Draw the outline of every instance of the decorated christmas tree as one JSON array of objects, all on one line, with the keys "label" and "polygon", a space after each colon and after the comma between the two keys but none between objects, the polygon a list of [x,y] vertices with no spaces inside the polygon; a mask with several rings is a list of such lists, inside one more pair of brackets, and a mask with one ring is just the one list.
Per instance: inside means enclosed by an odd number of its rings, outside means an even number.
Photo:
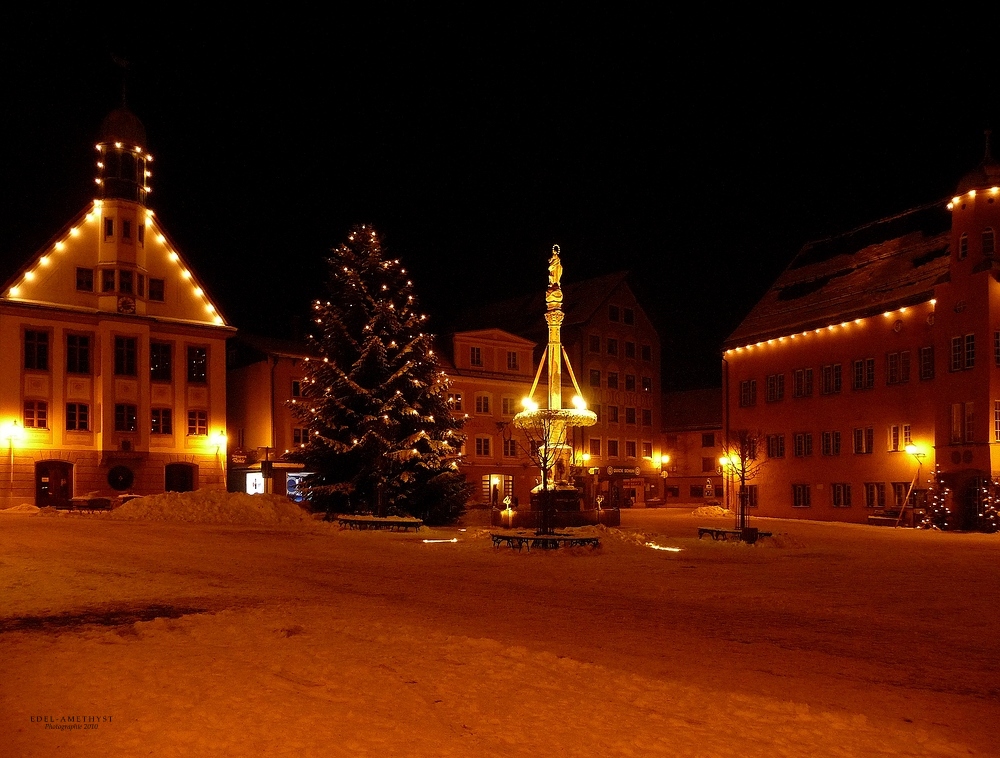
[{"label": "decorated christmas tree", "polygon": [[308,430],[308,442],[293,455],[315,474],[306,482],[315,507],[327,511],[411,515],[432,523],[446,523],[459,517],[468,494],[465,479],[457,470],[457,457],[462,443],[461,422],[451,416],[447,403],[447,378],[436,363],[426,315],[418,313],[413,286],[399,260],[386,258],[376,231],[369,226],[355,227],[328,260],[327,297],[313,302],[308,339],[316,356],[307,362],[303,397],[292,406]]}]

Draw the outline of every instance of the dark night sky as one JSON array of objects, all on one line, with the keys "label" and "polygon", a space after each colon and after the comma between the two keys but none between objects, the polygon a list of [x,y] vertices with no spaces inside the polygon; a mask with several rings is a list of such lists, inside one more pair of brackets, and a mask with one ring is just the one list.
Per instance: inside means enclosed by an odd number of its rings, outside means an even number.
[{"label": "dark night sky", "polygon": [[457,308],[542,287],[550,245],[562,246],[566,281],[628,268],[663,340],[667,389],[717,384],[719,346],[803,243],[951,194],[961,176],[983,158],[983,128],[1000,126],[1000,79],[981,30],[996,24],[986,18],[969,30],[936,16],[896,19],[738,17],[714,18],[719,11],[635,11],[575,18],[541,14],[497,17],[398,15],[382,9],[348,18],[239,19],[219,25],[178,11],[178,19],[135,20],[139,32],[127,34],[90,7],[76,19],[24,18],[2,49],[5,115],[0,152],[4,173],[0,211],[0,265],[5,273],[19,265],[92,198],[93,141],[102,118],[120,102],[120,77],[110,53],[132,61],[127,103],[146,126],[155,161],[151,206],[233,324],[249,330],[280,335],[319,291],[323,258],[354,223],[373,222],[391,254],[404,260],[437,330]]}]

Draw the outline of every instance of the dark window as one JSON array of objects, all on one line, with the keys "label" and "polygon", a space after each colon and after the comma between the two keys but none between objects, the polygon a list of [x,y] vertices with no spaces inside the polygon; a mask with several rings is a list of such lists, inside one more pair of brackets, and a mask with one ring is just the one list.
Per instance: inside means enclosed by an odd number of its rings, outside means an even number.
[{"label": "dark window", "polygon": [[90,373],[89,351],[90,343],[89,336],[69,334],[67,337],[67,349],[66,364],[67,372],[71,373],[86,374]]},{"label": "dark window", "polygon": [[120,270],[118,276],[119,292],[129,294],[133,294],[133,272],[128,270]]},{"label": "dark window", "polygon": [[811,507],[811,502],[810,489],[808,484],[792,484],[793,494],[793,507]]},{"label": "dark window", "polygon": [[101,269],[101,286],[102,292],[113,292],[115,289],[115,269]]},{"label": "dark window", "polygon": [[608,417],[608,421],[611,423],[619,423],[619,406],[615,405],[607,405]]},{"label": "dark window", "polygon": [[968,251],[968,238],[967,234],[963,233],[960,238],[960,243],[959,247],[958,256],[959,260],[963,260],[967,257]]},{"label": "dark window", "polygon": [[115,431],[122,432],[135,432],[137,429],[137,409],[135,405],[129,404],[115,404]]},{"label": "dark window", "polygon": [[127,240],[131,240],[131,226],[132,222],[129,220],[123,220],[122,225],[122,235],[123,239]]},{"label": "dark window", "polygon": [[606,345],[607,343],[607,354],[617,356],[618,354],[618,340],[615,338],[607,338]]},{"label": "dark window", "polygon": [[756,380],[745,380],[740,383],[740,407],[750,407],[756,405]]},{"label": "dark window", "polygon": [[172,382],[172,346],[170,343],[150,342],[150,354],[151,380],[163,382]]},{"label": "dark window", "polygon": [[593,353],[600,353],[601,345],[601,339],[599,335],[589,335],[589,351]]},{"label": "dark window", "polygon": [[140,246],[144,246],[144,236],[145,228],[144,224],[139,224],[137,228],[137,238]]},{"label": "dark window", "polygon": [[47,418],[47,401],[33,400],[25,400],[24,405],[23,427],[27,428],[44,429],[48,429]]},{"label": "dark window", "polygon": [[203,347],[199,347],[189,346],[187,350],[187,381],[190,383],[205,383],[207,380],[207,348]]},{"label": "dark window", "polygon": [[601,387],[601,371],[597,369],[591,369],[589,373],[590,373],[590,386],[595,387]]},{"label": "dark window", "polygon": [[715,435],[713,431],[708,433],[702,433],[702,438],[701,447],[715,447]]},{"label": "dark window", "polygon": [[641,380],[641,387],[644,392],[651,392],[652,388],[652,378],[650,377],[643,376]]},{"label": "dark window", "polygon": [[145,276],[142,274],[137,274],[136,294],[141,297],[145,295]]},{"label": "dark window", "polygon": [[636,387],[635,375],[630,374],[625,374],[625,390],[634,392]]},{"label": "dark window", "polygon": [[626,407],[626,424],[636,424],[636,409],[633,407]]},{"label": "dark window", "polygon": [[651,345],[642,345],[640,349],[641,353],[641,359],[644,361],[651,361]]},{"label": "dark window", "polygon": [[934,367],[934,350],[933,346],[920,347],[920,380],[929,380],[933,379],[935,374]]},{"label": "dark window", "polygon": [[114,374],[122,376],[137,376],[137,339],[133,337],[115,337],[115,367]]},{"label": "dark window", "polygon": [[626,341],[624,344],[624,354],[626,358],[635,359],[636,357],[636,346],[634,342]]},{"label": "dark window", "polygon": [[169,408],[153,408],[151,411],[151,434],[172,434],[172,410]]},{"label": "dark window", "polygon": [[76,289],[80,291],[94,292],[94,273],[93,269],[87,268],[76,268]]},{"label": "dark window", "polygon": [[610,388],[617,389],[619,385],[617,372],[608,372],[607,379],[607,386]]},{"label": "dark window", "polygon": [[609,321],[616,322],[620,321],[620,312],[618,306],[610,305],[608,311],[608,315]]},{"label": "dark window", "polygon": [[207,411],[201,410],[192,410],[188,412],[188,435],[207,435]]},{"label": "dark window", "polygon": [[66,406],[66,430],[89,431],[89,405],[80,403],[68,403]]},{"label": "dark window", "polygon": [[479,347],[470,347],[470,365],[479,367],[483,366],[481,348]]},{"label": "dark window", "polygon": [[636,441],[630,440],[625,441],[625,449],[626,457],[631,458],[637,458],[637,448]]},{"label": "dark window", "polygon": [[24,369],[43,371],[48,371],[48,358],[49,336],[48,332],[36,330],[26,330],[24,338]]},{"label": "dark window", "polygon": [[104,235],[106,239],[113,238],[114,234],[114,220],[111,218],[104,218]]},{"label": "dark window", "polygon": [[301,380],[295,379],[291,381],[292,383],[291,393],[292,397],[302,397],[301,386]]},{"label": "dark window", "polygon": [[601,442],[600,438],[590,438],[589,443],[589,451],[592,458],[601,456]]},{"label": "dark window", "polygon": [[165,287],[163,279],[159,279],[149,278],[148,299],[152,301],[164,302],[164,291]]},{"label": "dark window", "polygon": [[634,316],[634,310],[631,308],[624,308],[622,313],[623,317],[623,323],[627,325],[633,325],[635,321]]},{"label": "dark window", "polygon": [[995,236],[993,228],[987,228],[982,232],[983,255],[986,257],[992,257],[995,252]]},{"label": "dark window", "polygon": [[608,456],[615,458],[619,457],[619,440],[608,440],[607,443]]},{"label": "dark window", "polygon": [[649,409],[642,409],[641,418],[643,426],[652,426],[652,411]]}]

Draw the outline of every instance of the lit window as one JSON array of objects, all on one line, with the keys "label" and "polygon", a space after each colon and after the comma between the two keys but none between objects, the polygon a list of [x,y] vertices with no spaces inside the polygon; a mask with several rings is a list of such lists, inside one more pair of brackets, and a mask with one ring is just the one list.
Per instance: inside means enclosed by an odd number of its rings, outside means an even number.
[{"label": "lit window", "polygon": [[23,424],[24,428],[44,429],[48,429],[47,418],[47,401],[37,400],[25,400],[24,405]]},{"label": "lit window", "polygon": [[207,383],[207,347],[189,346],[187,349],[187,381],[190,383]]}]

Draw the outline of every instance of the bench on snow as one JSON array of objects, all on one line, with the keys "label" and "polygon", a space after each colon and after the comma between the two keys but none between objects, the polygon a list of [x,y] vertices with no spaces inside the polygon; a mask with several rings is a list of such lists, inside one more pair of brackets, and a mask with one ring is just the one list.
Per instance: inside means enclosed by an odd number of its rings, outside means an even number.
[{"label": "bench on snow", "polygon": [[376,530],[407,531],[412,527],[416,532],[423,524],[422,519],[399,517],[351,516],[340,516],[337,523],[343,528],[363,530],[371,529]]},{"label": "bench on snow", "polygon": [[[707,534],[711,536],[713,540],[721,540],[726,541],[730,539],[743,540],[744,536],[742,530],[738,529],[733,529],[709,527],[698,527],[698,536],[699,540]],[[767,532],[763,532],[753,529],[753,539],[747,539],[748,542],[756,541],[757,538],[764,537],[771,537],[773,533]]]},{"label": "bench on snow", "polygon": [[504,544],[511,548],[521,549],[526,547],[530,551],[531,547],[546,549],[556,549],[562,546],[573,547],[582,547],[587,546],[595,548],[600,546],[600,541],[598,537],[566,534],[520,534],[490,533],[495,549]]}]

